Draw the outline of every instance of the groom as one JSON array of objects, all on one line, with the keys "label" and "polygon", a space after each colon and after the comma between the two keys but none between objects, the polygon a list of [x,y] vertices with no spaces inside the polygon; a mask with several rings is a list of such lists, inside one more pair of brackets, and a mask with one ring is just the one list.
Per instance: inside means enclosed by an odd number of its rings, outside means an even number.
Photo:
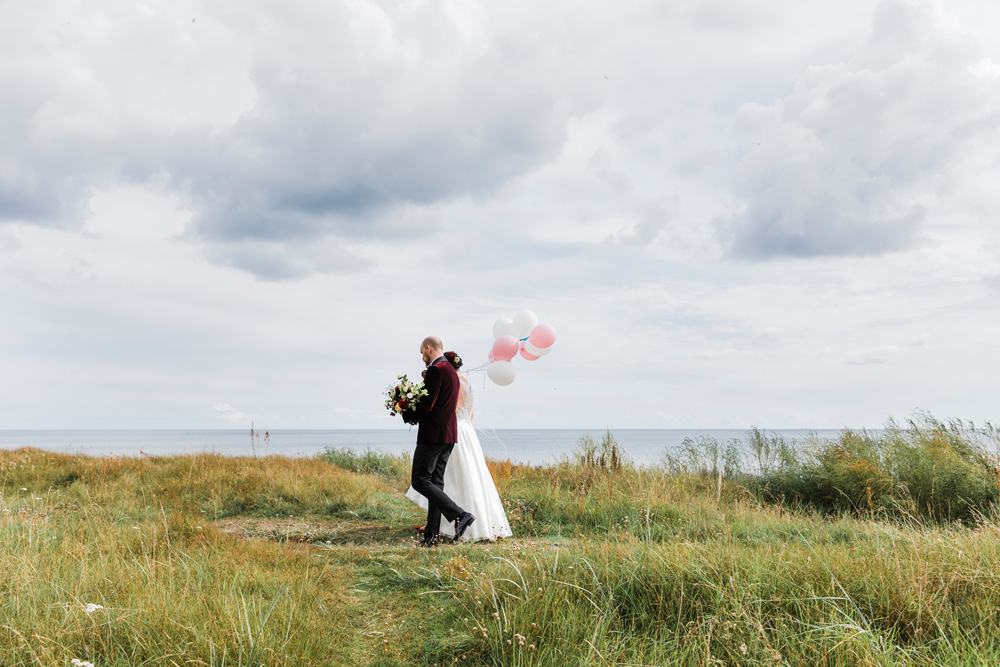
[{"label": "groom", "polygon": [[403,413],[407,421],[419,425],[411,475],[411,486],[428,500],[428,513],[421,546],[432,546],[437,543],[442,513],[455,527],[456,536],[453,541],[457,541],[476,518],[458,506],[444,491],[444,475],[448,460],[457,440],[456,406],[459,394],[460,382],[456,371],[443,355],[443,344],[439,337],[431,336],[424,339],[420,347],[422,358],[427,367],[424,376],[424,385],[429,394],[417,403],[415,410]]}]

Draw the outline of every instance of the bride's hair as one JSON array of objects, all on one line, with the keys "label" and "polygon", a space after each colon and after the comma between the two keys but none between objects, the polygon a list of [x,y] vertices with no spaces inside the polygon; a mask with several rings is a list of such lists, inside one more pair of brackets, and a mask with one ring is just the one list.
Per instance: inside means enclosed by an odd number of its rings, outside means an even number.
[{"label": "bride's hair", "polygon": [[449,351],[444,353],[446,360],[454,367],[456,371],[462,367],[463,363],[462,358],[453,351]]}]

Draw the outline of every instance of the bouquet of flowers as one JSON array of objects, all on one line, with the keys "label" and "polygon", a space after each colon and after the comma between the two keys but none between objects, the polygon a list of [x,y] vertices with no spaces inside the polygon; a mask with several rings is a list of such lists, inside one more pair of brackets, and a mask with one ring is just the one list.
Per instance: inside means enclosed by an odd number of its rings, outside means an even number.
[{"label": "bouquet of flowers", "polygon": [[[420,399],[428,395],[423,383],[415,383],[409,380],[407,376],[404,374],[397,377],[397,382],[385,391],[386,397],[385,405],[393,417],[398,412],[414,411]],[[405,421],[405,413],[403,416]]]}]

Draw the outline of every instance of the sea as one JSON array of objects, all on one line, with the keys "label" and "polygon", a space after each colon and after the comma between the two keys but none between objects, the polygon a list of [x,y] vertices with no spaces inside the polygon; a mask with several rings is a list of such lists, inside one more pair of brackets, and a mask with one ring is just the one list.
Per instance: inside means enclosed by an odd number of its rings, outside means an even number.
[{"label": "sea", "polygon": [[[162,456],[211,452],[234,456],[256,456],[275,455],[310,457],[329,449],[349,449],[360,453],[369,450],[395,454],[413,453],[416,430],[274,430],[251,437],[249,430],[222,430],[0,430],[0,449],[36,448],[54,452],[103,456]],[[535,465],[554,463],[578,450],[580,438],[588,434],[598,441],[606,435],[605,429],[500,429],[478,431],[485,457]],[[746,431],[737,429],[618,429],[610,432],[628,458],[638,465],[654,465],[662,461],[667,453],[678,450],[686,439],[712,438],[721,443],[733,440],[745,440]],[[835,439],[840,431],[825,429],[777,429],[765,433],[781,435],[787,442],[811,439]]]}]

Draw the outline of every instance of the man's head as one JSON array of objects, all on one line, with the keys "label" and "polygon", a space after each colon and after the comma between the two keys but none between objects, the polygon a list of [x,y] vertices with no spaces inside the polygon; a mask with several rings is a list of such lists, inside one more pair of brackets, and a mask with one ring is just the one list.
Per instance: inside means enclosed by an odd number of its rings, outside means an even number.
[{"label": "man's head", "polygon": [[426,365],[443,354],[443,344],[440,338],[433,336],[429,336],[422,341],[420,349],[422,359]]}]

